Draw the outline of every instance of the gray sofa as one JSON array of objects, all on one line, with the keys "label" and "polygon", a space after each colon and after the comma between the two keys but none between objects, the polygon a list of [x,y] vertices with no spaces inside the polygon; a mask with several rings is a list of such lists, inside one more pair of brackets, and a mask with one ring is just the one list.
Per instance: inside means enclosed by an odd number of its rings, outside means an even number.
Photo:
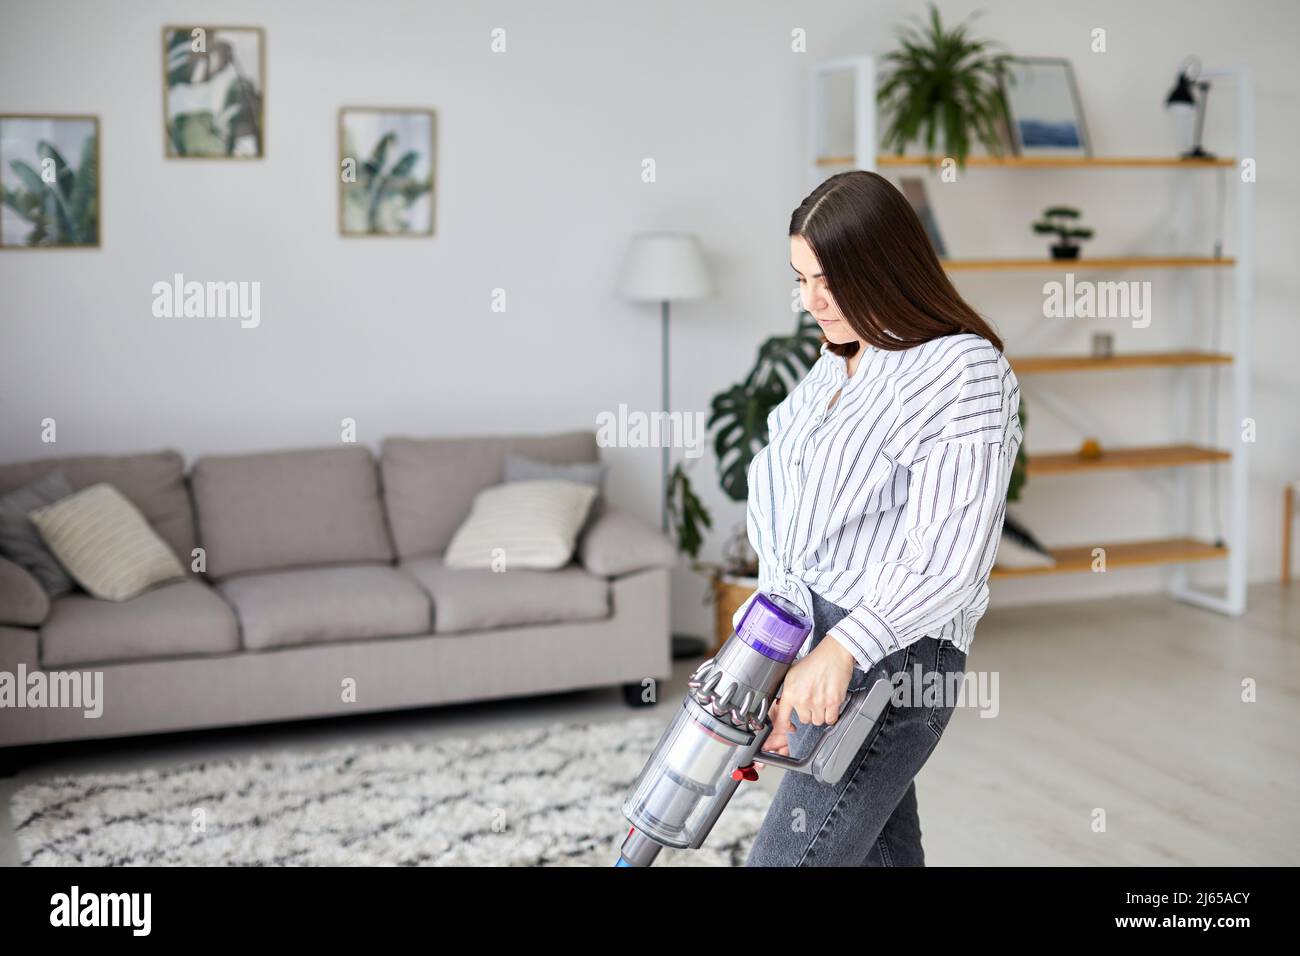
[{"label": "gray sofa", "polygon": [[670,673],[669,573],[676,550],[659,532],[599,499],[569,566],[554,570],[449,570],[440,557],[480,489],[501,481],[507,451],[550,463],[596,462],[599,453],[593,432],[546,435],[384,440],[377,461],[368,448],[349,446],[196,459],[188,476],[177,452],[36,460],[0,466],[0,495],[60,468],[75,490],[103,480],[113,484],[136,505],[189,569],[194,548],[203,548],[206,570],[116,604],[77,592],[49,600],[23,569],[0,558],[0,672],[103,672],[103,715],[88,718],[80,708],[0,708],[0,748],[84,738],[100,738],[416,707],[614,685],[632,686]]}]

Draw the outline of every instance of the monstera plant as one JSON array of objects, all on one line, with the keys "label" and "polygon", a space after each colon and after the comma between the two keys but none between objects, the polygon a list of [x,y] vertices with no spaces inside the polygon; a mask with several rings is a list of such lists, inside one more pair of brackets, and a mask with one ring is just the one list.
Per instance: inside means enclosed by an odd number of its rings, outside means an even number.
[{"label": "monstera plant", "polygon": [[18,184],[3,191],[3,204],[33,227],[24,240],[32,246],[94,245],[98,243],[97,151],[96,137],[92,135],[84,140],[79,166],[74,170],[55,147],[45,139],[37,143],[37,153],[44,166],[53,170],[53,181],[47,181],[28,163],[14,158],[9,164],[18,178]]},{"label": "monstera plant", "polygon": [[[820,328],[806,311],[801,311],[793,334],[773,336],[761,343],[755,364],[746,377],[712,399],[707,427],[715,432],[713,444],[722,489],[733,501],[744,502],[748,499],[748,470],[753,458],[768,442],[767,420],[770,413],[805,375],[819,357],[821,338]],[[703,540],[701,526],[712,527],[710,516],[694,493],[683,465],[678,463],[671,475],[667,491],[670,513],[680,549],[696,559]]]}]

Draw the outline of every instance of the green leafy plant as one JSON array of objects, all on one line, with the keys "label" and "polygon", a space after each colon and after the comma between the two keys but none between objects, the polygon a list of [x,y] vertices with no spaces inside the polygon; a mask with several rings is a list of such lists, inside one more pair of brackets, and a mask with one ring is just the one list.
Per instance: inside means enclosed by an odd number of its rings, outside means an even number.
[{"label": "green leafy plant", "polygon": [[26,245],[34,246],[96,245],[98,241],[97,138],[92,133],[83,141],[79,167],[73,169],[49,141],[39,140],[36,151],[43,164],[52,163],[54,182],[48,182],[28,163],[17,159],[11,160],[10,166],[19,179],[18,186],[4,188],[3,204],[33,227],[26,237]]},{"label": "green leafy plant", "polygon": [[1055,234],[1058,238],[1058,243],[1052,247],[1053,255],[1062,258],[1072,258],[1077,256],[1079,247],[1075,240],[1092,238],[1095,233],[1091,229],[1073,225],[1080,217],[1080,211],[1074,208],[1063,206],[1054,206],[1044,210],[1043,219],[1032,224],[1033,231],[1038,234]]},{"label": "green leafy plant", "polygon": [[993,42],[972,38],[965,22],[949,30],[944,29],[938,9],[931,3],[928,24],[900,31],[900,48],[884,56],[886,73],[876,96],[888,121],[881,145],[902,154],[913,141],[922,140],[927,154],[952,156],[963,169],[974,137],[994,155],[1002,155],[1010,122],[1002,84],[1008,80],[1009,53],[992,53]]},{"label": "green leafy plant", "polygon": [[[1019,501],[1021,491],[1027,480],[1027,455],[1022,441],[1013,465],[1008,487],[1007,502]],[[1026,430],[1028,419],[1028,413],[1022,392],[1018,412],[1022,433]]]},{"label": "green leafy plant", "polygon": [[[713,444],[722,490],[734,501],[748,501],[748,470],[753,458],[768,442],[767,419],[771,412],[806,374],[819,357],[821,340],[820,328],[806,311],[801,311],[793,334],[770,336],[760,346],[754,366],[743,380],[713,397],[707,428],[715,432]],[[671,520],[680,550],[697,557],[703,538],[702,526],[712,528],[711,518],[694,492],[684,467],[678,463],[670,477],[668,491]]]},{"label": "green leafy plant", "polygon": [[679,550],[697,559],[703,543],[704,528],[712,528],[712,519],[700,500],[695,494],[683,465],[679,462],[672,471],[666,491],[670,523],[675,529]]},{"label": "green leafy plant", "polygon": [[[406,216],[418,198],[432,190],[432,174],[422,179],[413,177],[411,173],[419,159],[417,150],[408,150],[387,169],[388,155],[398,135],[390,131],[380,139],[368,159],[359,165],[356,181],[344,183],[344,231],[351,233],[401,233],[411,231]],[[349,139],[344,151],[347,156],[356,156]]]},{"label": "green leafy plant", "polygon": [[770,414],[815,364],[820,354],[821,337],[820,328],[806,311],[801,311],[793,334],[768,337],[759,348],[756,363],[744,380],[712,398],[707,428],[715,429],[714,446],[722,489],[733,501],[748,501],[748,469],[753,458],[768,442],[767,420]]},{"label": "green leafy plant", "polygon": [[[1005,535],[1024,547],[1050,557],[1051,553],[1028,529],[1008,512],[1004,512],[1004,517],[1002,530]],[[1022,490],[1027,481],[1027,472],[1028,456],[1022,441],[1012,468],[1006,501],[1010,503],[1020,500]],[[1022,392],[1018,415],[1023,433],[1027,429],[1028,413]]]}]

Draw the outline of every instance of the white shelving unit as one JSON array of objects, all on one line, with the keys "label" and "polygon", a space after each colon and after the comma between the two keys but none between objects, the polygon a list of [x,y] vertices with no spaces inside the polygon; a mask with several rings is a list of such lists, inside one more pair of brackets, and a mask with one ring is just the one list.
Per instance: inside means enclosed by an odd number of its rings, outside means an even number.
[{"label": "white shelving unit", "polygon": [[[1058,565],[1048,568],[993,570],[994,578],[1090,569],[1093,548],[1106,548],[1108,568],[1165,565],[1170,567],[1169,593],[1176,599],[1228,615],[1239,616],[1246,608],[1249,501],[1249,442],[1240,440],[1239,431],[1251,414],[1252,395],[1254,284],[1254,187],[1240,178],[1240,161],[1254,156],[1254,95],[1252,74],[1246,69],[1203,71],[1200,77],[1234,84],[1236,92],[1236,160],[1187,161],[1172,157],[1096,157],[1092,158],[970,157],[968,166],[1047,171],[1129,169],[1169,170],[1219,169],[1237,172],[1235,256],[1162,255],[1054,262],[1035,260],[946,260],[949,272],[1153,268],[1216,268],[1231,271],[1235,282],[1235,333],[1231,355],[1188,349],[1165,353],[1119,354],[1109,361],[1080,357],[1010,357],[1019,377],[1048,373],[1125,368],[1139,366],[1193,368],[1231,363],[1233,428],[1230,452],[1184,444],[1117,451],[1104,464],[1040,454],[1042,474],[1112,470],[1116,468],[1176,468],[1177,509],[1188,528],[1194,518],[1192,490],[1184,465],[1227,466],[1230,478],[1226,495],[1230,509],[1222,545],[1189,537],[1086,543],[1052,550]],[[872,54],[829,59],[811,66],[808,93],[808,189],[842,169],[927,168],[927,158],[877,155],[877,62]],[[1223,596],[1189,584],[1190,561],[1226,560],[1226,590]],[[1035,474],[1035,459],[1030,459],[1030,474]]]}]

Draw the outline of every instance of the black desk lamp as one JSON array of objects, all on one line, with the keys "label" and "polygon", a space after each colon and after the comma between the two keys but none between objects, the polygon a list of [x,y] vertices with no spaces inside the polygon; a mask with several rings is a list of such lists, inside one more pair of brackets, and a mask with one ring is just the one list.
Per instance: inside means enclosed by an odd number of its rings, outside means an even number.
[{"label": "black desk lamp", "polygon": [[[1210,85],[1207,81],[1196,82],[1201,72],[1201,62],[1197,56],[1189,56],[1181,66],[1175,86],[1166,99],[1165,106],[1172,111],[1183,111],[1195,109],[1195,127],[1192,149],[1182,154],[1180,158],[1192,160],[1202,160],[1214,158],[1212,154],[1204,150],[1201,144],[1206,106]],[[1198,90],[1201,96],[1196,96]]]}]

